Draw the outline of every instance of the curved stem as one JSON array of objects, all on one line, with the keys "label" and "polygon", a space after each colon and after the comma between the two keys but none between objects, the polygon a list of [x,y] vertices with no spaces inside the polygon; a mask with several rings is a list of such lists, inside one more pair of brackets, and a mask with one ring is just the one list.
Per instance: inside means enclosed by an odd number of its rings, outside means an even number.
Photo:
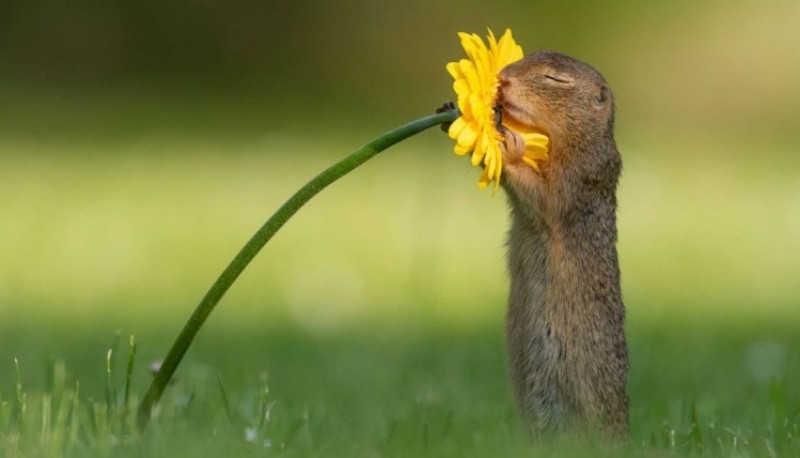
[{"label": "curved stem", "polygon": [[308,201],[327,186],[356,168],[380,152],[401,141],[433,126],[453,121],[460,115],[456,109],[418,119],[391,131],[372,141],[316,176],[299,190],[278,209],[242,248],[214,283],[200,302],[171,347],[140,405],[137,420],[140,429],[145,429],[150,418],[153,406],[159,401],[166,387],[199,330],[222,297],[262,248],[283,225]]}]

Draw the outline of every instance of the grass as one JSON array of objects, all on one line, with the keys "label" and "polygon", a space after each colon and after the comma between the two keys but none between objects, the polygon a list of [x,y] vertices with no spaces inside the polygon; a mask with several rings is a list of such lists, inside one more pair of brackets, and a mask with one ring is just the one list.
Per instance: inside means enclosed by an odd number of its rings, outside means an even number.
[{"label": "grass", "polygon": [[[133,427],[133,415],[125,405],[127,349],[122,343],[112,343],[110,383],[105,383],[106,356],[100,349],[91,357],[77,356],[65,348],[66,357],[79,360],[75,374],[62,358],[49,363],[42,377],[31,381],[30,361],[21,360],[21,384],[4,389],[0,413],[3,456],[106,454],[205,456],[277,454],[289,456],[581,456],[660,456],[666,453],[735,456],[796,456],[800,449],[799,397],[792,384],[800,374],[800,366],[786,357],[800,342],[791,326],[757,325],[741,330],[695,325],[679,328],[631,327],[632,368],[629,386],[632,404],[632,443],[615,450],[578,442],[532,444],[514,413],[505,374],[500,322],[476,329],[451,331],[424,326],[387,333],[361,330],[322,336],[296,329],[268,332],[215,332],[206,334],[176,378],[145,436],[138,435]],[[146,383],[149,361],[138,358],[134,370],[133,394],[126,405],[133,406]],[[759,372],[758,365],[771,357],[773,366]],[[59,336],[65,340],[80,339],[80,333]],[[20,344],[35,337],[14,336]]]},{"label": "grass", "polygon": [[[0,145],[0,203],[0,456],[220,456],[661,456],[665,455],[788,456],[800,455],[800,371],[796,274],[800,267],[800,191],[792,166],[791,145],[779,145],[755,158],[724,145],[695,145],[691,151],[621,139],[627,164],[620,192],[620,249],[631,355],[631,443],[619,448],[563,440],[533,443],[515,413],[505,373],[502,326],[506,288],[502,245],[507,213],[502,197],[476,191],[477,171],[449,154],[450,142],[432,132],[397,147],[322,194],[281,231],[228,294],[197,339],[145,436],[133,430],[131,411],[150,382],[150,364],[160,358],[207,287],[245,240],[287,196],[322,168],[362,142],[343,136],[302,136],[273,132],[214,138],[138,133],[131,138],[91,140],[14,132],[11,117]],[[128,335],[136,335],[136,358],[129,359]]]}]

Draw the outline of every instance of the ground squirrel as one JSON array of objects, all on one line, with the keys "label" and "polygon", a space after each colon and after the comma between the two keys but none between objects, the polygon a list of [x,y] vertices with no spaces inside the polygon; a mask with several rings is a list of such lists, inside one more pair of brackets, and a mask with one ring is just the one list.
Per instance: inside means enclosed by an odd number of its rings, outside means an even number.
[{"label": "ground squirrel", "polygon": [[501,126],[504,136],[502,185],[510,200],[511,220],[508,242],[508,265],[511,282],[507,323],[507,342],[511,378],[519,409],[537,431],[597,430],[608,436],[623,438],[628,434],[628,400],[625,390],[628,367],[628,355],[624,331],[625,310],[622,302],[616,241],[616,189],[622,161],[614,140],[614,102],[612,92],[603,77],[591,66],[556,52],[538,52],[502,69],[496,109],[504,124],[547,134],[551,141],[550,156],[538,172],[521,160],[525,145],[519,135]]}]

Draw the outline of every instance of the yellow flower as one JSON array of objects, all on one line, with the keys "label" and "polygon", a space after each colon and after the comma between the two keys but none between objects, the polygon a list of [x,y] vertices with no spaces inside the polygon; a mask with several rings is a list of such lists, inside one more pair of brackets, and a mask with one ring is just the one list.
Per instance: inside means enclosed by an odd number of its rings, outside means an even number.
[{"label": "yellow flower", "polygon": [[[447,70],[454,79],[453,87],[457,95],[457,102],[461,115],[449,128],[448,135],[456,140],[455,153],[461,155],[472,153],[471,163],[475,166],[484,164],[484,170],[478,184],[485,189],[492,180],[498,186],[502,169],[502,155],[500,147],[503,137],[496,127],[494,111],[499,83],[497,75],[505,66],[522,58],[523,52],[521,47],[515,43],[511,32],[508,28],[498,42],[490,29],[488,33],[489,48],[477,34],[458,33],[468,58],[446,64]],[[550,140],[542,134],[522,131],[518,126],[510,126],[504,123],[505,128],[511,128],[525,139],[526,150],[522,160],[538,171],[538,161],[546,160]]]}]

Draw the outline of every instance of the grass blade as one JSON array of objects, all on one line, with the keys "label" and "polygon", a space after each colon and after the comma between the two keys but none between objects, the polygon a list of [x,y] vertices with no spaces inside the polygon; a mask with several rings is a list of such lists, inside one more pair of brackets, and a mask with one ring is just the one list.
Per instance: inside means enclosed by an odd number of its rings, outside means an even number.
[{"label": "grass blade", "polygon": [[221,395],[221,398],[225,412],[230,423],[233,427],[235,424],[233,414],[230,407],[229,399],[226,392],[223,381],[221,373],[218,373],[218,383]]},{"label": "grass blade", "polygon": [[702,451],[704,445],[702,432],[699,424],[696,406],[695,402],[691,400],[690,407],[690,411],[691,433],[692,442],[698,451]]},{"label": "grass blade", "polygon": [[14,362],[16,374],[16,402],[14,412],[15,423],[17,431],[21,430],[26,407],[26,395],[23,390],[21,374],[18,360],[15,356]]},{"label": "grass blade", "polygon": [[110,424],[112,418],[113,410],[114,398],[112,382],[112,359],[114,351],[113,349],[108,349],[106,356],[106,410],[107,420]]},{"label": "grass blade", "polygon": [[130,391],[135,358],[136,354],[137,346],[134,335],[131,335],[129,342],[129,354],[128,361],[126,369],[126,374],[124,396],[124,404],[123,408],[127,416],[129,405]]}]

